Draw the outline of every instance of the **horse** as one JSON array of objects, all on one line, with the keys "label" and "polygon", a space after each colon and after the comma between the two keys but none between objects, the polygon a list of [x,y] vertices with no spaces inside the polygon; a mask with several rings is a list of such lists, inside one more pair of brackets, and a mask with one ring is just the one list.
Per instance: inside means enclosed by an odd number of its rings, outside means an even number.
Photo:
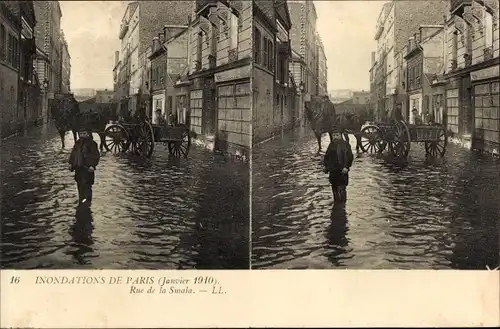
[{"label": "horse", "polygon": [[64,138],[67,131],[72,131],[75,143],[77,139],[77,132],[74,128],[75,117],[76,118],[80,112],[79,106],[77,101],[72,97],[64,97],[66,98],[52,100],[50,106],[50,111],[56,127],[61,139],[62,147],[63,149],[65,146]]},{"label": "horse", "polygon": [[317,155],[321,153],[321,138],[324,133],[328,133],[331,141],[333,138],[332,134],[337,124],[337,118],[334,104],[329,100],[328,96],[311,96],[311,100],[306,102],[305,103],[305,114],[317,139],[318,145]]},{"label": "horse", "polygon": [[72,131],[72,132],[75,143],[77,139],[77,132],[83,129],[93,133],[98,133],[100,138],[100,151],[103,151],[105,142],[105,129],[113,114],[110,108],[106,108],[96,112],[92,111],[88,112],[81,112],[77,101],[72,97],[67,97],[67,98],[54,102],[51,107],[51,112],[57,129],[61,138],[62,148],[65,147],[64,137],[68,131]]},{"label": "horse", "polygon": [[368,120],[368,115],[359,115],[355,113],[343,113],[337,118],[337,122],[340,123],[341,127],[345,134],[351,134],[355,136],[356,140],[356,150],[358,153],[361,149],[361,130],[363,126]]},{"label": "horse", "polygon": [[310,101],[305,103],[305,113],[318,142],[318,154],[321,154],[321,138],[324,133],[328,133],[331,141],[333,132],[341,132],[345,140],[348,141],[348,134],[353,134],[357,140],[356,147],[357,152],[361,149],[361,128],[368,118],[368,114],[356,115],[358,114],[349,113],[337,114],[335,108],[334,104],[330,101],[328,96],[312,96]]},{"label": "horse", "polygon": [[72,129],[75,131],[86,130],[98,134],[100,139],[99,148],[101,152],[104,150],[105,144],[105,130],[107,125],[111,119],[113,115],[111,109],[106,108],[95,112],[94,111],[86,112],[80,112],[75,118]]}]

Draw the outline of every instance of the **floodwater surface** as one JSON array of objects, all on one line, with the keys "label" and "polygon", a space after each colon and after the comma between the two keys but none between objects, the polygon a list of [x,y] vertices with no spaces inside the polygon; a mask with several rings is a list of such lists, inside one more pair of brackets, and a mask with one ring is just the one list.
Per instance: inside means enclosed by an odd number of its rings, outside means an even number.
[{"label": "floodwater surface", "polygon": [[193,145],[188,159],[170,158],[164,146],[157,143],[153,159],[143,159],[131,154],[117,155],[103,153],[97,169],[91,211],[77,207],[77,190],[73,175],[67,168],[67,159],[73,143],[71,134],[66,135],[66,147],[62,152],[59,136],[48,129],[22,137],[14,137],[1,143],[1,185],[1,264],[3,268],[75,268],[188,269],[197,268],[202,269],[249,268],[249,166],[217,158],[207,150]]},{"label": "floodwater surface", "polygon": [[[308,129],[286,133],[282,137],[254,147],[252,161],[252,268],[336,268],[371,269],[478,269],[493,268],[499,265],[500,177],[499,161],[487,156],[480,156],[458,146],[450,145],[444,158],[426,158],[423,145],[412,143],[409,160],[405,163],[397,163],[387,155],[376,156],[364,154],[355,158],[350,174],[350,184],[348,188],[348,201],[345,207],[333,207],[333,199],[327,176],[322,170],[322,156],[316,156],[317,142]],[[323,150],[327,147],[329,140],[326,135],[323,139]],[[351,145],[355,151],[355,140],[351,135]]]}]

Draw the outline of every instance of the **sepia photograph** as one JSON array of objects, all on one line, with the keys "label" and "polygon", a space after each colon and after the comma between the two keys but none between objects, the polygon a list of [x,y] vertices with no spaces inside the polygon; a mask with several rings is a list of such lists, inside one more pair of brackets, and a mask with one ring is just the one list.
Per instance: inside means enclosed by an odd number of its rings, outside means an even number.
[{"label": "sepia photograph", "polygon": [[[254,83],[252,170],[252,269],[499,269],[500,178],[499,45],[499,0],[440,1],[275,1],[274,8],[269,9],[269,1],[256,1],[254,12]],[[267,22],[274,16],[277,23],[273,28]]]},{"label": "sepia photograph", "polygon": [[249,233],[250,177],[249,164],[251,115],[250,96],[251,34],[251,1],[245,1],[208,1],[1,1],[0,6],[0,97],[2,138],[1,147],[1,267],[5,269],[248,269],[250,265]]},{"label": "sepia photograph", "polygon": [[498,326],[500,294],[500,9],[499,0],[170,0],[148,1],[8,1],[0,1],[0,307],[1,328],[199,327],[414,326]]}]

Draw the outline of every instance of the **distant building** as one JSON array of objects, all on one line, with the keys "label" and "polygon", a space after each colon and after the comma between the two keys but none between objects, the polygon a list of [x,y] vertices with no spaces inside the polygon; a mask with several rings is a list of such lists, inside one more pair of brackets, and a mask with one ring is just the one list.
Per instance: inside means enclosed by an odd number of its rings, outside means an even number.
[{"label": "distant building", "polygon": [[95,98],[95,102],[101,104],[109,103],[113,103],[114,99],[114,92],[111,90],[106,89],[102,90],[96,90]]},{"label": "distant building", "polygon": [[133,112],[140,106],[148,106],[149,94],[145,93],[150,87],[146,87],[147,77],[145,64],[147,63],[146,57],[146,53],[151,44],[151,41],[165,25],[188,25],[188,21],[194,10],[194,1],[134,1],[129,3],[124,14],[118,36],[121,41],[121,45],[118,62],[115,60],[115,66],[119,64],[119,68],[115,67],[116,85],[116,98],[120,103],[120,113],[130,110]]},{"label": "distant building", "polygon": [[[43,56],[37,57],[36,64],[38,78],[42,85],[42,98],[43,100],[42,109],[44,120],[49,120],[50,116],[50,111],[48,111],[48,102],[56,97],[56,94],[61,93],[62,81],[62,65],[61,42],[61,36],[60,38],[62,12],[58,1],[33,1],[36,19],[37,23],[35,27],[35,39],[39,54],[43,53]],[[49,58],[47,61],[45,55]]]},{"label": "distant building", "polygon": [[328,91],[329,97],[331,101],[335,104],[344,102],[353,98],[353,91],[348,89],[340,89],[338,90],[332,90]]},{"label": "distant building", "polygon": [[370,104],[370,92],[360,91],[354,91],[352,94],[352,98],[353,104]]},{"label": "distant building", "polygon": [[77,101],[80,102],[93,98],[95,98],[96,94],[97,93],[95,89],[89,88],[80,88],[78,89],[73,89],[72,93]]},{"label": "distant building", "polygon": [[322,96],[328,94],[328,70],[327,59],[323,43],[320,37],[319,33],[317,33],[317,63],[317,90],[316,94]]},{"label": "distant building", "polygon": [[316,9],[313,1],[305,0],[287,0],[286,2],[289,10],[292,26],[290,33],[292,56],[290,63],[290,70],[297,87],[299,95],[299,116],[304,124],[306,121],[304,114],[304,102],[308,100],[310,96],[318,94],[318,60],[317,29],[316,30],[317,14]]},{"label": "distant building", "polygon": [[399,1],[393,0],[383,6],[378,18],[376,27],[375,38],[377,42],[377,48],[375,54],[375,58],[372,58],[372,67],[370,71],[373,99],[376,99],[376,112],[379,119],[394,109],[397,103],[406,103],[406,96],[404,92],[398,88],[398,78],[401,74],[402,68],[397,66],[398,62],[398,58],[406,45],[409,39],[421,25],[429,25],[442,24],[444,15],[446,14],[449,0],[430,0],[408,1]]},{"label": "distant building", "polygon": [[305,93],[312,95],[316,95],[318,79],[317,74],[317,30],[316,26],[317,20],[317,12],[313,1],[305,0],[288,0],[287,3],[289,10],[292,23],[292,28],[290,32],[292,50],[296,51],[303,59],[305,63],[305,67],[301,67],[299,62],[292,62],[292,70],[295,80],[299,85],[303,84]]},{"label": "distant building", "polygon": [[68,44],[65,38],[63,31],[61,29],[61,57],[62,61],[61,66],[61,93],[66,94],[71,93],[71,88],[70,84],[71,76],[71,59],[69,51]]},{"label": "distant building", "polygon": [[[167,118],[170,113],[176,114],[178,118],[184,118],[185,116],[183,109],[188,106],[188,95],[184,93],[178,94],[181,89],[174,87],[188,67],[188,57],[189,35],[190,31],[188,26],[165,26],[160,36],[153,39],[153,43],[151,47],[151,54],[149,58],[151,65],[150,90],[152,99],[152,111],[151,115],[154,123],[156,120],[156,111],[160,110],[162,114]],[[169,52],[164,52],[166,48]]]},{"label": "distant building", "polygon": [[[415,119],[411,110],[416,109],[419,116],[424,120],[425,114],[432,114],[437,122],[442,122],[443,118],[443,113],[434,108],[432,101],[433,99],[433,93],[432,82],[435,76],[441,75],[444,71],[444,37],[443,26],[421,26],[418,34],[409,39],[407,50],[405,57],[407,64],[407,77],[406,90],[408,94],[410,112],[406,113],[406,118],[410,123],[414,123]],[[445,93],[443,88],[441,94]]]}]

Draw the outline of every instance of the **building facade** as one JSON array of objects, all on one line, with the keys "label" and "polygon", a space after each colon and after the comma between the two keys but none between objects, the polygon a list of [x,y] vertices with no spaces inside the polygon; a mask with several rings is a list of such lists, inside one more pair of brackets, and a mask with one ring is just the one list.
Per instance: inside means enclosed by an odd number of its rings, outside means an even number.
[{"label": "building facade", "polygon": [[71,57],[69,51],[68,44],[64,34],[61,29],[61,93],[66,94],[71,93],[71,87],[70,83],[71,77]]},{"label": "building facade", "polygon": [[20,9],[17,2],[0,2],[0,98],[2,138],[10,135],[14,133],[17,127],[18,119],[18,96],[19,66],[19,42],[21,30]]},{"label": "building facade", "polygon": [[431,25],[442,24],[448,5],[448,1],[432,0],[408,1],[392,1],[384,5],[377,21],[375,39],[377,42],[374,65],[371,70],[373,93],[372,99],[376,99],[375,110],[379,119],[389,115],[398,103],[405,103],[406,96],[403,91],[399,89],[398,82],[398,78],[401,74],[403,68],[398,66],[398,59],[401,55],[403,50],[409,39],[421,25]]},{"label": "building facade", "polygon": [[[316,95],[317,83],[317,43],[316,39],[317,33],[316,27],[317,15],[314,3],[311,1],[288,0],[287,3],[289,10],[292,23],[292,27],[290,31],[291,47],[301,57],[302,61],[292,61],[294,77],[296,82],[303,85],[303,92],[312,95]],[[302,62],[306,65],[302,66]]]},{"label": "building facade", "polygon": [[316,94],[321,96],[328,95],[328,70],[327,59],[323,43],[318,33],[317,35],[317,63],[318,61],[317,68],[318,68],[317,73],[318,86]]},{"label": "building facade", "polygon": [[445,63],[447,83],[446,88],[447,126],[451,135],[458,138],[473,148],[499,154],[500,135],[499,92],[500,77],[499,66],[499,46],[500,42],[499,33],[499,0],[493,0],[478,1],[474,0],[451,0],[449,4],[449,15],[447,16],[445,36],[446,40]]},{"label": "building facade", "polygon": [[[443,75],[445,69],[444,64],[444,33],[442,24],[434,26],[421,26],[418,33],[409,39],[408,52],[405,56],[407,64],[407,75],[406,89],[409,99],[409,106],[411,112],[407,113],[410,123],[415,123],[414,113],[414,109],[423,121],[430,120],[442,122],[444,113],[442,106],[436,107],[436,102],[442,103],[443,102],[435,98],[443,93],[442,89],[433,83],[436,77]],[[440,93],[435,90],[439,89]]]},{"label": "building facade", "polygon": [[[155,111],[160,110],[163,116],[168,118],[169,114],[173,114],[177,117],[179,122],[185,123],[187,107],[187,100],[183,100],[188,96],[184,93],[178,94],[179,89],[176,85],[181,76],[185,71],[188,65],[188,56],[189,30],[189,26],[165,26],[162,35],[153,39],[152,50],[151,54],[149,58],[151,62],[151,83],[152,111],[151,116],[154,122],[157,120]],[[181,102],[180,98],[184,98]]]},{"label": "building facade", "polygon": [[[191,129],[198,135],[214,143],[214,147],[227,152],[248,154],[250,145],[251,127],[251,90],[250,85],[252,50],[252,1],[222,1],[200,0],[196,2],[195,15],[189,26],[188,57],[189,70],[187,76],[189,86],[190,118]],[[182,76],[177,87],[185,91],[187,83]]]},{"label": "building facade", "polygon": [[32,1],[20,1],[21,33],[19,52],[20,50],[19,77],[19,94],[18,111],[20,112],[18,116],[18,124],[19,128],[24,129],[42,123],[41,94],[41,86],[34,70],[34,63],[36,56],[36,47],[34,30],[36,25],[36,21],[33,3]]},{"label": "building facade", "polygon": [[128,4],[120,26],[119,37],[121,43],[118,63],[119,67],[115,69],[118,73],[115,73],[117,79],[116,88],[116,98],[119,103],[119,108],[121,113],[128,111],[134,112],[139,106],[152,107],[148,103],[149,97],[147,90],[146,84],[148,77],[146,64],[148,63],[147,57],[150,55],[146,54],[151,45],[151,40],[156,37],[165,25],[188,25],[188,21],[194,9],[194,1],[172,1],[168,2],[162,1],[133,1]]},{"label": "building facade", "polygon": [[[254,63],[252,72],[253,96],[253,142],[257,143],[293,126],[298,118],[296,99],[297,90],[290,74],[290,61],[292,54],[290,40],[291,19],[286,2],[255,1],[253,11],[253,59]],[[293,91],[292,85],[296,88]]]},{"label": "building facade", "polygon": [[37,23],[35,29],[35,36],[36,46],[38,50],[37,53],[43,56],[37,56],[36,64],[38,80],[42,83],[42,114],[44,122],[48,122],[50,118],[50,111],[48,111],[48,103],[61,93],[62,79],[62,63],[60,35],[62,12],[58,1],[33,1]]}]

